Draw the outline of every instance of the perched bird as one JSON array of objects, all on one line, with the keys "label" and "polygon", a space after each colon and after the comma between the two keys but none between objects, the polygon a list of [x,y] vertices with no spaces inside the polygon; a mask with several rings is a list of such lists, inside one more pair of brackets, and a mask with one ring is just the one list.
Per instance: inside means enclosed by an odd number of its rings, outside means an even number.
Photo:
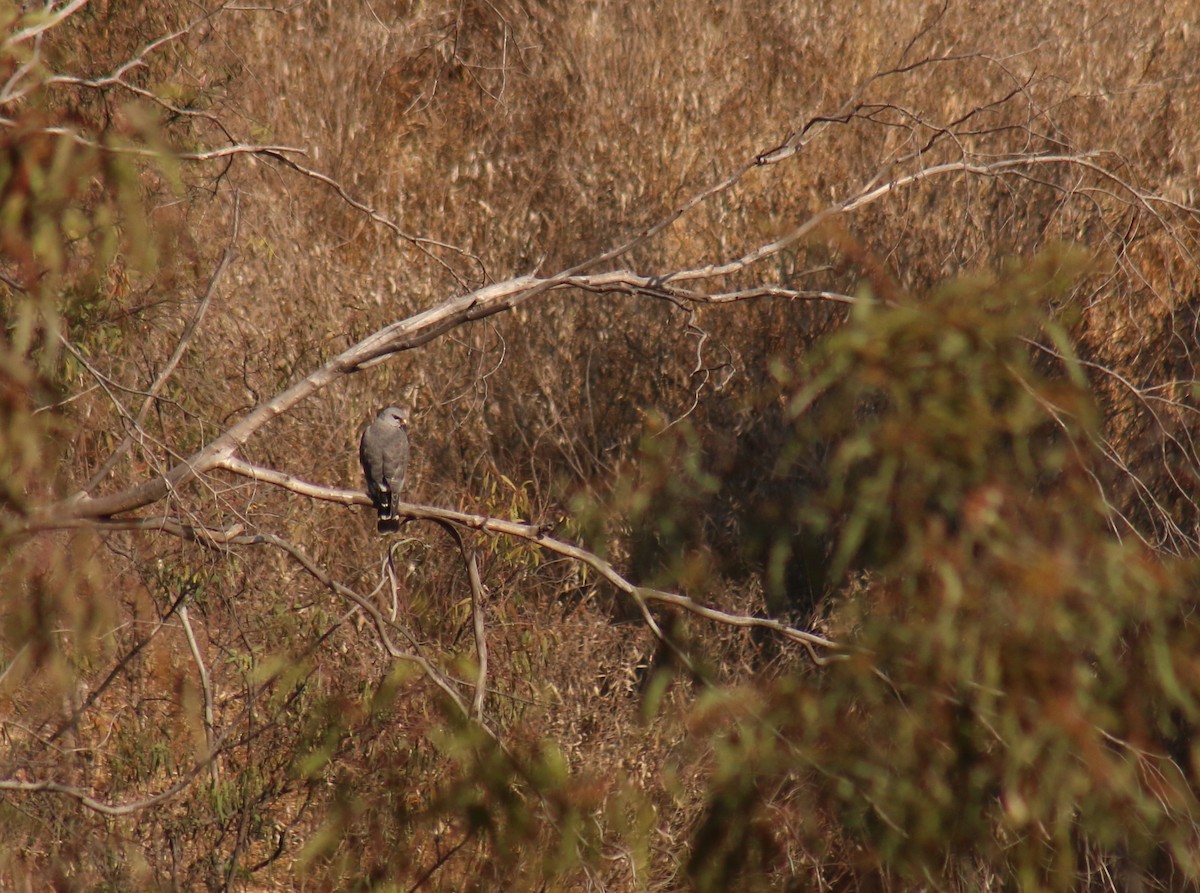
[{"label": "perched bird", "polygon": [[407,430],[409,415],[407,410],[393,406],[380,411],[361,437],[359,454],[365,477],[367,492],[378,513],[377,529],[381,533],[393,532],[399,529],[397,509],[409,459],[409,444]]}]

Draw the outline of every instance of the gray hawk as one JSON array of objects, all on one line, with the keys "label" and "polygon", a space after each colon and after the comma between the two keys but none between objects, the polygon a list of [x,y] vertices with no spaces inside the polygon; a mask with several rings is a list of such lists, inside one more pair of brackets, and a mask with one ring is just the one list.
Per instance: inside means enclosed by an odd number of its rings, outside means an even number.
[{"label": "gray hawk", "polygon": [[409,418],[408,410],[392,406],[382,410],[361,437],[359,454],[364,473],[367,492],[378,513],[377,529],[380,533],[395,532],[400,527],[397,509],[409,459],[409,443],[406,429]]}]

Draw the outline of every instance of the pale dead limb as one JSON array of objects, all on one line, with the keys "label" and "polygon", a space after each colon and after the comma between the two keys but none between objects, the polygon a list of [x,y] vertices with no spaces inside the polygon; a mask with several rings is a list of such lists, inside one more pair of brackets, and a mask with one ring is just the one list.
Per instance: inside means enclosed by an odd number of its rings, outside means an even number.
[{"label": "pale dead limb", "polygon": [[[605,575],[611,582],[622,581],[617,587],[634,599],[648,626],[658,639],[674,650],[687,667],[693,667],[690,658],[678,650],[662,630],[646,606],[647,601],[664,600],[654,595],[655,590],[643,589],[627,582],[599,557],[578,547],[546,537],[541,527],[479,516],[473,516],[426,506],[420,507],[404,504],[408,518],[435,521],[454,536],[461,550],[464,545],[455,525],[474,528],[488,533],[515,536],[532,541],[547,549],[584,562],[599,570],[598,561],[608,568],[612,576]],[[364,493],[314,484],[277,470],[254,465],[231,457],[220,460],[217,467],[260,481],[274,484],[306,496],[347,505],[371,505]],[[475,634],[480,667],[476,693],[476,704],[481,704],[485,691],[487,655],[482,607],[483,593],[474,556],[463,551],[470,581]],[[816,663],[827,662],[810,645],[827,643],[815,635],[811,640],[799,639]],[[740,620],[761,622],[734,623],[730,625],[774,627],[764,618],[741,617]],[[720,618],[740,617],[705,607],[707,619],[728,623]],[[689,610],[687,597],[670,595],[676,606]],[[783,630],[793,628],[777,623],[777,630],[790,638]]]},{"label": "pale dead limb", "polygon": [[396,622],[399,608],[398,600],[399,596],[399,583],[394,561],[394,548],[389,548],[383,563],[383,575],[377,590],[386,584],[390,593],[389,614],[389,620]]},{"label": "pale dead limb", "polygon": [[[497,283],[449,300],[383,328],[349,348],[284,391],[262,403],[198,451],[159,476],[116,493],[97,497],[75,498],[46,509],[46,514],[59,517],[107,517],[149,505],[183,484],[229,460],[267,423],[343,376],[362,370],[392,355],[419,347],[458,327],[509,310],[548,291],[565,287],[582,287],[586,280],[580,278],[584,270],[617,257],[640,241],[637,236],[620,247],[607,251],[549,278],[524,276]],[[1030,166],[1070,163],[1072,156],[1022,156],[979,165],[962,162],[937,166],[851,196],[820,211],[791,232],[736,259],[670,273],[659,280],[663,285],[722,277],[737,273],[799,241],[826,221],[873,202],[897,189],[937,174],[960,173],[999,175]],[[608,278],[605,287],[616,284]]]},{"label": "pale dead limb", "polygon": [[472,611],[472,624],[478,665],[470,718],[482,722],[484,703],[487,691],[488,653],[484,607],[485,594],[479,573],[477,560],[474,552],[468,549],[460,529],[443,519],[432,519],[455,540],[467,571]]},{"label": "pale dead limb", "polygon": [[0,791],[16,791],[30,793],[46,792],[64,795],[76,800],[87,809],[109,816],[124,816],[156,806],[176,796],[189,788],[197,775],[216,757],[214,753],[192,766],[180,781],[158,793],[144,799],[119,803],[110,803],[97,799],[81,789],[53,781],[22,781],[11,779],[0,779]]},{"label": "pale dead limb", "polygon": [[[401,503],[401,513],[412,520],[427,520],[475,530],[495,536],[511,536],[531,542],[548,551],[577,561],[590,567],[611,584],[635,601],[652,631],[664,642],[671,644],[646,607],[648,603],[664,604],[696,615],[713,622],[746,629],[767,629],[803,646],[814,663],[821,665],[838,658],[842,648],[838,643],[813,633],[793,627],[771,618],[735,614],[700,604],[687,596],[640,586],[628,580],[606,560],[582,547],[550,536],[547,527],[415,504]],[[184,525],[173,519],[112,520],[95,523],[87,519],[75,518],[55,522],[49,519],[26,526],[30,530],[66,527],[95,527],[99,529],[121,529],[130,525],[152,529],[162,529],[186,538],[217,543],[255,544],[259,542],[280,546],[291,554],[326,586],[360,604],[380,624],[386,625],[386,618],[367,600],[333,580],[291,544],[283,545],[269,534],[242,535],[240,525],[226,534]],[[224,458],[215,466],[258,481],[270,483],[304,496],[345,505],[370,506],[369,498],[362,492],[314,484],[277,470],[251,464],[235,458]],[[391,652],[394,647],[385,641],[385,647]]]},{"label": "pale dead limb", "polygon": [[5,49],[39,35],[59,25],[64,20],[87,4],[88,0],[71,0],[57,9],[49,8],[50,15],[40,21],[10,35],[2,44]]},{"label": "pale dead limb", "polygon": [[476,556],[473,552],[467,553],[463,543],[464,559],[467,567],[472,600],[473,629],[477,652],[478,666],[474,697],[472,705],[472,718],[482,723],[484,703],[487,691],[488,653],[484,607],[484,591],[480,578]]},{"label": "pale dead limb", "polygon": [[[219,125],[219,120],[213,115],[177,107],[150,91],[130,83],[124,77],[135,69],[146,67],[147,57],[157,49],[186,35],[199,23],[211,18],[215,13],[208,14],[182,28],[153,40],[117,67],[108,75],[90,79],[67,75],[54,75],[40,80],[19,91],[15,89],[23,76],[33,70],[32,62],[38,59],[37,53],[18,73],[14,74],[0,91],[0,103],[13,102],[44,86],[58,84],[97,89],[119,86],[176,114],[201,116]],[[60,24],[74,9],[64,8],[60,13],[30,28],[11,36],[5,43],[5,48],[20,41],[23,34],[35,33],[39,36]],[[70,4],[76,9],[85,4],[87,0]]]},{"label": "pale dead limb", "polygon": [[[214,751],[214,738],[215,730],[212,689],[210,679],[193,630],[190,621],[186,604],[181,604],[177,612],[185,634],[193,659],[196,664],[200,680],[204,705],[203,725],[205,733],[206,745],[210,753]],[[209,764],[211,779],[214,784],[219,780],[219,769],[217,761],[213,759]]]},{"label": "pale dead limb", "polygon": [[[143,507],[161,499],[176,488],[233,456],[263,425],[342,376],[366,368],[391,355],[418,347],[461,325],[506,311],[547,291],[569,285],[569,280],[589,269],[619,257],[666,228],[694,206],[732,187],[749,169],[769,162],[755,157],[719,183],[700,192],[663,219],[615,247],[544,280],[529,275],[491,285],[447,301],[384,328],[351,347],[291,387],[256,407],[214,440],[157,477],[108,496],[77,496],[48,510],[53,516],[106,517]],[[237,154],[266,154],[290,164],[282,153],[301,151],[286,147],[232,146],[219,149],[178,155],[179,160],[205,160]],[[333,184],[327,177],[297,166],[301,172]],[[360,209],[378,218],[371,209],[364,206]]]},{"label": "pale dead limb", "polygon": [[663,277],[644,275],[627,269],[604,273],[572,277],[566,284],[587,291],[600,294],[620,294],[659,298],[682,306],[688,304],[727,304],[760,299],[774,299],[829,302],[843,304],[857,304],[860,299],[850,295],[818,289],[794,289],[771,285],[763,285],[734,291],[707,293],[681,287]]},{"label": "pale dead limb", "polygon": [[[687,596],[639,586],[626,579],[607,561],[589,550],[550,536],[544,526],[401,502],[402,514],[412,519],[444,522],[494,535],[513,536],[533,543],[549,551],[578,561],[591,567],[612,584],[635,600],[667,604],[719,623],[744,628],[768,629],[805,646],[816,663],[825,664],[829,658],[816,653],[816,647],[838,652],[841,646],[821,636],[789,626],[773,619],[733,614],[699,604]],[[326,487],[301,480],[290,475],[237,460],[221,462],[221,467],[259,481],[272,483],[306,496],[346,505],[370,506],[367,494],[354,490]]]},{"label": "pale dead limb", "polygon": [[[306,149],[299,147],[270,144],[236,143],[204,150],[171,152],[166,153],[160,148],[135,144],[105,143],[91,138],[72,128],[61,126],[50,126],[34,129],[28,132],[52,136],[64,137],[79,145],[99,151],[150,159],[161,159],[165,156],[177,161],[202,162],[244,155],[258,155],[276,158],[286,154],[306,155]],[[19,123],[10,117],[0,117],[0,126],[16,127]]]},{"label": "pale dead limb", "polygon": [[[842,649],[838,643],[815,634],[789,626],[773,619],[733,614],[699,604],[689,597],[637,585],[627,580],[607,561],[594,553],[573,544],[549,536],[546,528],[542,526],[414,504],[401,503],[402,513],[412,519],[442,520],[468,528],[495,535],[512,536],[532,542],[548,551],[574,559],[593,568],[607,580],[640,604],[644,601],[667,604],[719,623],[744,628],[768,629],[805,646],[814,662],[823,665],[830,658],[819,655],[814,649],[818,647],[836,651]],[[326,488],[284,476],[300,485],[296,492],[344,504],[370,505],[369,497],[357,491]],[[659,637],[664,636],[651,619],[651,626]],[[259,468],[239,462],[240,467],[249,470]],[[288,489],[293,488],[275,479]]]},{"label": "pale dead limb", "polygon": [[163,498],[174,489],[230,459],[255,433],[272,420],[341,377],[361,368],[372,360],[423,344],[468,321],[485,317],[509,308],[530,296],[538,287],[538,281],[530,277],[522,277],[455,298],[377,332],[349,348],[281,393],[259,405],[201,449],[163,473],[140,484],[106,496],[73,498],[47,510],[45,515],[61,517],[107,517],[148,505]]}]

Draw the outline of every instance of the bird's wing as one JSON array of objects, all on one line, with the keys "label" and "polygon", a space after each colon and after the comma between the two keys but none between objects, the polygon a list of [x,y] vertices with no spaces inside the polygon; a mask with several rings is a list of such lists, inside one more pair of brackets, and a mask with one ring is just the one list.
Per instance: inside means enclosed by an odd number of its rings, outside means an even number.
[{"label": "bird's wing", "polygon": [[364,474],[368,494],[376,506],[380,504],[382,495],[386,491],[383,458],[378,430],[372,425],[366,429],[361,437],[359,455]]},{"label": "bird's wing", "polygon": [[395,495],[401,491],[405,480],[409,457],[409,443],[407,435],[403,428],[390,433],[382,452],[382,464],[383,476],[388,490]]}]

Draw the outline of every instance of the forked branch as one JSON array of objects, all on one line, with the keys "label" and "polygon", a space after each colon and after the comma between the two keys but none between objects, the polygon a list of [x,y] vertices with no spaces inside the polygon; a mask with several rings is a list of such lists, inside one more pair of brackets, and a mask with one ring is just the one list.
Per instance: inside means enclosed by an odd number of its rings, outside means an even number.
[{"label": "forked branch", "polygon": [[[282,392],[265,401],[197,451],[158,476],[114,493],[99,496],[86,493],[45,509],[34,523],[71,518],[104,518],[147,507],[199,476],[222,466],[268,423],[338,380],[396,354],[417,348],[459,327],[501,313],[553,290],[572,288],[657,295],[679,301],[726,302],[743,297],[739,292],[718,292],[713,296],[680,287],[682,283],[715,282],[739,273],[797,243],[826,222],[875,202],[896,190],[938,175],[1019,176],[1042,165],[1084,164],[1085,157],[1023,155],[994,160],[985,164],[962,162],[936,165],[883,184],[872,182],[809,217],[789,233],[733,259],[651,278],[628,271],[589,274],[585,271],[615,259],[662,228],[715,189],[727,187],[727,180],[703,192],[661,222],[620,245],[549,277],[522,276],[496,283],[448,300],[382,328],[347,349]],[[848,296],[793,292],[789,295],[847,302]],[[773,288],[747,290],[745,296],[775,296]]]},{"label": "forked branch", "polygon": [[[402,502],[399,512],[408,519],[433,521],[447,529],[471,529],[493,536],[505,536],[523,540],[589,567],[640,606],[655,603],[682,610],[716,623],[746,629],[766,629],[803,646],[815,664],[824,665],[844,654],[839,643],[770,618],[731,613],[702,604],[685,595],[641,586],[629,580],[604,558],[576,544],[552,536],[546,526]],[[244,534],[240,525],[224,533],[181,523],[173,519],[132,519],[95,522],[87,519],[70,519],[57,522],[47,521],[42,528],[72,527],[125,528],[131,524],[171,532],[182,537],[215,544],[271,544],[290,552],[306,569],[326,585],[367,610],[379,629],[386,649],[396,657],[402,656],[386,635],[388,620],[369,602],[335,581],[303,554],[269,534]],[[223,457],[214,467],[260,482],[272,484],[306,497],[346,505],[371,506],[369,496],[359,491],[315,484],[278,470],[247,463],[234,457]],[[476,568],[471,584],[473,603],[479,605],[482,589]],[[477,648],[482,636],[478,626],[483,615],[476,613]],[[486,672],[486,650],[480,660],[482,672]]]}]

